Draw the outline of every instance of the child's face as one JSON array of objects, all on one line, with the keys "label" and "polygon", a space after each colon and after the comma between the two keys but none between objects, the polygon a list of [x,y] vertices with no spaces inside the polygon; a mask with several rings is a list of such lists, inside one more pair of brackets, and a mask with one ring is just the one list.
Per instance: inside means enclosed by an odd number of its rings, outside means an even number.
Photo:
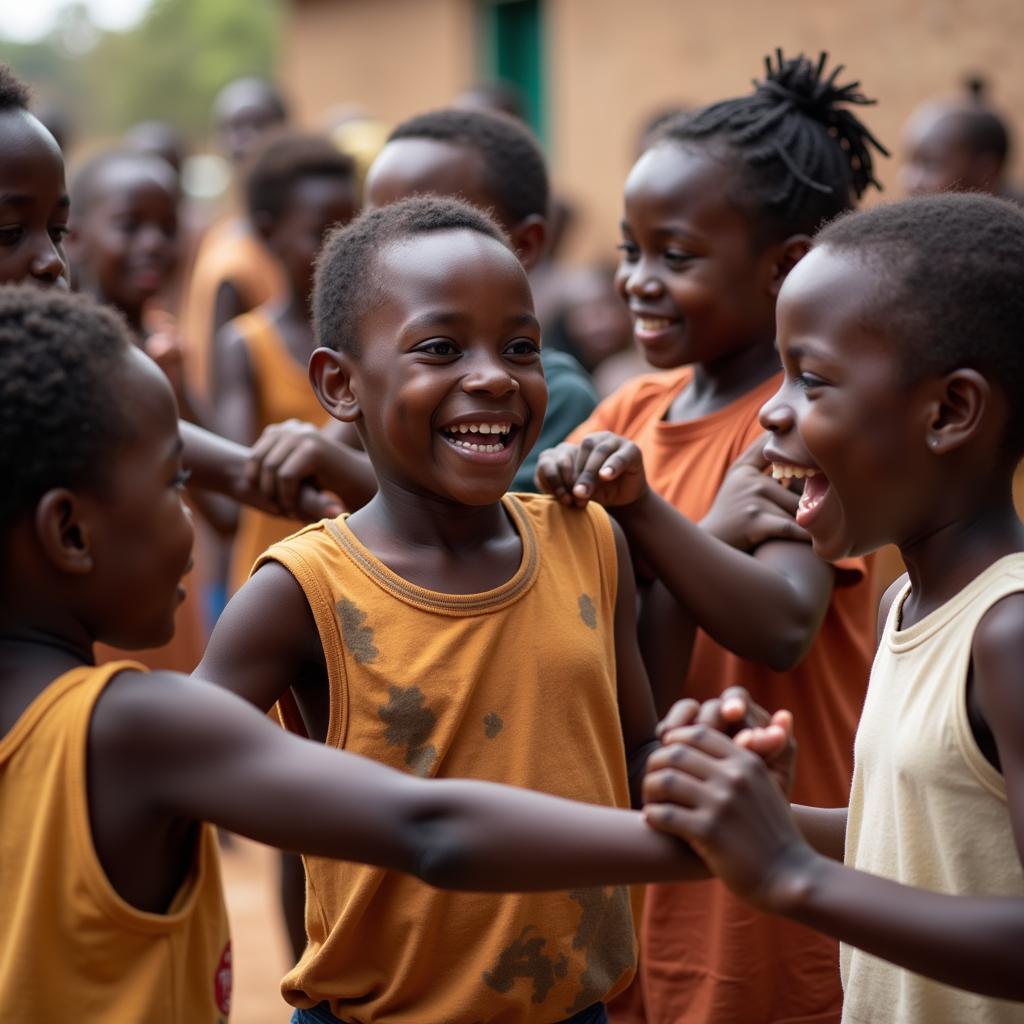
[{"label": "child's face", "polygon": [[67,227],[69,203],[65,182],[63,157],[54,139],[35,118],[22,110],[0,115],[0,283],[24,282],[68,288],[69,277],[63,242]]},{"label": "child's face", "polygon": [[319,252],[326,234],[331,227],[349,222],[356,213],[357,203],[352,182],[333,176],[310,176],[298,180],[292,185],[286,209],[267,235],[268,244],[285,269],[293,292],[301,297],[308,297],[312,293],[315,259]]},{"label": "child's face", "polygon": [[823,248],[814,250],[794,268],[781,289],[778,306],[779,347],[786,375],[779,391],[761,410],[761,424],[774,434],[764,454],[783,475],[796,468],[808,471],[796,521],[811,533],[816,553],[829,560],[865,553],[887,543],[900,543],[915,531],[914,516],[920,505],[921,476],[916,470],[925,454],[920,385],[904,384],[905,369],[893,340],[865,326],[867,313],[878,307],[879,273],[861,260]]},{"label": "child's face", "polygon": [[755,245],[749,218],[730,201],[725,187],[734,171],[700,150],[665,141],[646,152],[632,169],[625,185],[621,259],[615,282],[620,294],[630,309],[635,337],[650,364],[659,368],[715,362],[759,343],[770,342],[774,336],[773,257]]},{"label": "child's face", "polygon": [[987,190],[988,183],[979,179],[973,153],[965,137],[959,118],[945,105],[929,104],[921,108],[912,115],[906,126],[904,139],[905,161],[901,171],[902,184],[908,195],[925,195],[951,191],[973,189]]},{"label": "child's face", "polygon": [[423,233],[386,248],[376,258],[375,276],[380,298],[361,319],[359,333],[360,356],[353,360],[352,386],[359,403],[359,430],[379,478],[404,490],[466,506],[490,505],[506,492],[517,469],[537,438],[546,410],[547,390],[539,358],[540,336],[527,279],[515,256],[497,241],[468,230]]},{"label": "child's face", "polygon": [[83,282],[92,284],[100,299],[130,314],[138,310],[169,282],[177,263],[177,195],[171,168],[162,174],[162,165],[156,162],[134,165],[126,161],[107,167],[95,187],[97,192],[90,209],[75,213],[70,248],[73,263]]},{"label": "child's face", "polygon": [[191,516],[183,500],[183,476],[176,404],[169,386],[158,366],[136,349],[128,351],[120,393],[124,395],[123,412],[130,420],[134,437],[114,454],[110,486],[97,495],[84,499],[91,504],[93,572],[91,602],[97,616],[94,632],[103,641],[128,649],[162,645],[173,635],[175,611],[185,596],[181,580],[190,567],[193,532]]}]

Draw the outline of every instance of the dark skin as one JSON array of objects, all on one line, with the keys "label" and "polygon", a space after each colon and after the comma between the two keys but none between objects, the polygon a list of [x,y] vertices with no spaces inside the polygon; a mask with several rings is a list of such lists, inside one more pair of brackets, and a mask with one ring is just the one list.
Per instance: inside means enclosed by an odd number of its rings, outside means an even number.
[{"label": "dark skin", "polygon": [[[459,197],[493,214],[506,231],[521,262],[528,273],[537,265],[547,246],[547,223],[535,214],[516,221],[502,213],[500,196],[496,196],[488,186],[482,157],[474,148],[431,139],[407,138],[390,141],[371,165],[364,186],[364,207],[371,210],[419,194]],[[250,477],[269,498],[290,509],[299,484],[308,479],[337,494],[350,511],[366,505],[376,491],[376,480],[356,430],[350,423],[334,421],[321,430],[297,421],[269,426],[254,446]]]},{"label": "dark skin", "polygon": [[[258,217],[257,224],[268,247],[285,271],[288,292],[266,310],[290,354],[301,367],[305,368],[315,345],[309,310],[313,283],[313,264],[326,233],[333,225],[348,222],[356,212],[357,202],[352,181],[347,178],[318,175],[299,179],[291,185],[287,202],[280,218]],[[257,399],[258,391],[245,339],[232,325],[228,323],[219,335],[214,350],[214,390],[218,426],[224,437],[249,446],[257,439],[258,410]],[[298,509],[302,482],[308,474],[289,480],[288,507]],[[217,524],[226,532],[231,532],[234,517],[223,516]]]},{"label": "dark skin", "polygon": [[[71,201],[66,187],[63,156],[52,135],[34,116],[22,110],[0,114],[0,241],[0,283],[32,282],[42,287],[69,288],[70,272],[64,246]],[[270,512],[281,512],[281,506],[252,485],[246,473],[249,450],[189,423],[181,423],[186,462],[193,475],[192,483]],[[309,522],[334,513],[334,502],[309,486],[299,487],[293,504]]]},{"label": "dark skin", "polygon": [[[822,557],[839,558],[896,542],[907,566],[911,590],[901,609],[901,629],[918,623],[999,558],[1024,550],[1024,531],[1012,505],[1011,480],[1019,455],[1004,444],[1013,402],[997,382],[968,367],[905,382],[900,339],[880,336],[869,329],[881,289],[877,269],[826,247],[813,253],[790,277],[779,303],[780,344],[787,380],[761,416],[774,435],[767,455],[782,465],[802,458],[819,473],[809,481],[798,517]],[[653,758],[645,792],[651,824],[692,840],[713,869],[738,894],[763,910],[783,914],[903,967],[954,986],[998,998],[1024,1000],[1019,951],[1024,947],[1024,900],[954,896],[920,890],[842,866],[847,809],[789,808],[760,760],[701,729],[682,728],[665,734],[670,746]],[[1017,850],[1024,864],[1024,697],[1019,670],[1024,651],[1024,595],[1014,594],[996,602],[980,621],[973,638],[967,690],[968,712],[977,745],[1002,773]],[[883,621],[902,581],[888,590],[881,609]]]},{"label": "dark skin", "polygon": [[[394,572],[417,585],[453,594],[479,593],[503,584],[518,571],[523,544],[499,501],[539,429],[545,412],[546,390],[539,360],[539,332],[525,275],[513,255],[496,241],[468,231],[433,233],[408,239],[378,255],[375,270],[388,298],[367,311],[361,320],[359,357],[320,348],[313,356],[310,375],[322,403],[334,418],[356,425],[380,484],[372,501],[349,518],[350,527],[361,542]],[[219,623],[197,673],[242,695],[265,711],[292,688],[311,737],[324,738],[327,727],[327,684],[324,657],[312,616],[300,587],[284,568],[272,563],[261,568],[232,600]],[[616,645],[620,711],[631,779],[637,781],[654,739],[655,715],[636,642],[632,574],[624,541],[616,530],[621,570],[616,609]],[[509,425],[499,453],[469,452],[448,440],[445,427],[473,422]]]},{"label": "dark skin", "polygon": [[[93,841],[107,877],[120,896],[142,911],[164,912],[193,867],[198,823],[205,820],[266,843],[311,854],[357,860],[415,874],[434,885],[485,890],[559,888],[693,877],[703,869],[681,843],[647,828],[637,813],[586,805],[478,782],[424,781],[287,734],[249,705],[215,686],[171,673],[123,671],[105,688],[92,717],[88,740],[88,802]],[[132,439],[113,452],[103,491],[53,487],[4,537],[4,577],[0,586],[0,731],[6,735],[34,699],[61,673],[92,662],[92,644],[99,640],[125,647],[157,645],[169,640],[190,557],[192,526],[180,492],[183,476],[174,397],[159,370],[139,352],[126,348],[119,389],[134,427]]]},{"label": "dark skin", "polygon": [[[682,422],[716,413],[778,372],[778,355],[774,348],[776,296],[787,273],[807,250],[808,239],[799,235],[768,245],[755,245],[749,216],[730,199],[729,165],[708,152],[665,142],[644,153],[627,178],[618,287],[633,316],[635,336],[650,363],[659,369],[692,364],[695,376],[668,407],[667,420]],[[749,508],[767,509],[771,520],[796,501],[782,485],[766,480],[751,458],[728,479],[728,492],[700,526],[686,519],[647,486],[639,449],[624,438],[600,433],[578,445],[563,444],[541,456],[537,484],[569,505],[595,499],[608,506],[626,531],[635,554],[657,576],[687,614],[716,641],[741,656],[783,671],[799,663],[813,642],[829,604],[835,575],[794,530],[784,528],[791,539],[752,544],[762,536],[751,528]]]}]

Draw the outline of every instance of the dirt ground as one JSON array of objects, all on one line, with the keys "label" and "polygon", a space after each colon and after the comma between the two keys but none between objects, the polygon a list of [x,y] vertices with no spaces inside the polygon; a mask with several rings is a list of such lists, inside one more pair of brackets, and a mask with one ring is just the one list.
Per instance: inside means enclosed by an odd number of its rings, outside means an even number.
[{"label": "dirt ground", "polygon": [[279,983],[291,963],[277,900],[278,871],[276,851],[244,839],[232,837],[231,846],[221,849],[222,869],[232,937],[233,993],[231,1024],[288,1024],[291,1011],[280,996]]}]

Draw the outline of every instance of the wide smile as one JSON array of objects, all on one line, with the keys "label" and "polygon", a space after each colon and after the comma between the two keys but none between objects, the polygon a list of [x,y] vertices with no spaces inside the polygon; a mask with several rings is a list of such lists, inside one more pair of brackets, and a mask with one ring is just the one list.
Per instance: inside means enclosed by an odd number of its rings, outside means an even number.
[{"label": "wide smile", "polygon": [[817,517],[830,490],[829,479],[817,468],[772,460],[771,465],[773,478],[787,486],[794,479],[803,481],[803,488],[795,518],[798,525],[810,531],[810,526]]},{"label": "wide smile", "polygon": [[681,318],[633,312],[634,335],[636,340],[642,344],[656,343],[681,323]]},{"label": "wide smile", "polygon": [[492,422],[467,420],[442,427],[439,432],[442,438],[462,456],[477,462],[490,463],[502,463],[511,458],[516,448],[515,440],[521,428],[510,420]]}]

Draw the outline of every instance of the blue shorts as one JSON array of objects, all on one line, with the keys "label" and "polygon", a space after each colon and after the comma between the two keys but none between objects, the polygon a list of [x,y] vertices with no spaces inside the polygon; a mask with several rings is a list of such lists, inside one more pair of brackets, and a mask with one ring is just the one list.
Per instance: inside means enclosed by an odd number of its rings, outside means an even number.
[{"label": "blue shorts", "polygon": [[[329,1011],[328,1004],[324,1002],[310,1009],[295,1009],[291,1018],[290,1024],[344,1024]],[[563,1022],[561,1024],[608,1024],[608,1017],[604,1003],[596,1003]]]}]

